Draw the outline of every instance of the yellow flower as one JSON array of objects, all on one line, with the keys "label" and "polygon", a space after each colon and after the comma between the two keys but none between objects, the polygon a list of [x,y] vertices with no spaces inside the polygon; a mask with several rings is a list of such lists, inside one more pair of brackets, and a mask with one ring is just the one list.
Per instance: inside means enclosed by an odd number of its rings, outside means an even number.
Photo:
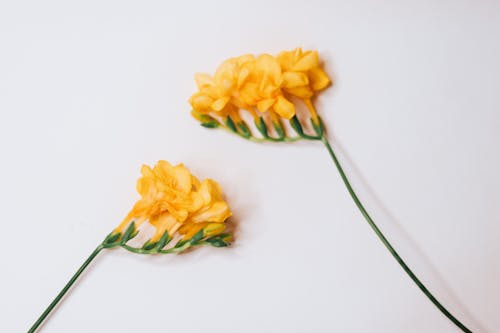
[{"label": "yellow flower", "polygon": [[312,97],[316,91],[319,91],[327,87],[331,82],[328,76],[319,66],[319,57],[317,51],[304,51],[300,48],[296,48],[295,50],[289,51],[284,51],[278,54],[277,59],[283,71],[283,84],[284,90],[291,94],[304,99]]},{"label": "yellow flower", "polygon": [[250,62],[245,65],[243,71],[248,74],[240,81],[240,85],[238,86],[237,97],[243,101],[244,105],[256,107],[262,113],[271,109],[280,116],[287,119],[292,118],[295,113],[295,106],[284,97],[280,87],[282,82],[282,75],[279,62],[272,55],[264,54],[258,57],[254,62]]},{"label": "yellow flower", "polygon": [[161,160],[152,168],[145,165],[141,169],[142,176],[137,183],[137,190],[141,197],[120,225],[114,231],[121,232],[133,221],[136,227],[147,221],[157,229],[152,238],[152,242],[158,241],[166,231],[170,238],[177,233],[183,235],[193,235],[200,230],[208,227],[209,230],[221,232],[225,230],[225,221],[231,214],[229,207],[222,197],[222,191],[218,183],[210,179],[206,179],[200,182],[185,166],[181,164],[174,166],[165,161]]},{"label": "yellow flower", "polygon": [[[202,73],[195,74],[195,80],[198,87],[199,91],[190,97],[190,102],[194,110],[202,114],[206,114],[213,112],[223,116],[230,114],[237,109],[234,104],[239,104],[233,97],[235,89],[237,88],[238,82],[242,81],[248,73],[246,70],[241,70],[242,66],[249,62],[253,61],[254,57],[251,55],[246,55],[235,58],[230,58],[221,64],[213,77],[208,74]],[[238,108],[245,107],[240,102]],[[232,99],[233,104],[229,103]]]},{"label": "yellow flower", "polygon": [[283,71],[283,90],[292,95],[302,99],[311,113],[314,120],[317,120],[317,114],[311,100],[315,93],[327,87],[331,82],[328,76],[319,66],[319,57],[317,51],[303,51],[300,47],[290,51],[284,51],[278,54],[277,59]]},{"label": "yellow flower", "polygon": [[[269,54],[262,54],[258,56],[246,55],[228,59],[221,64],[213,77],[207,74],[197,74],[195,78],[199,91],[192,95],[189,101],[193,109],[192,115],[206,127],[214,128],[222,124],[223,127],[248,139],[253,139],[252,131],[240,114],[240,110],[246,110],[251,113],[259,131],[263,135],[263,139],[283,141],[286,134],[279,118],[290,120],[294,129],[298,129],[299,124],[296,115],[296,103],[302,101],[310,112],[313,126],[320,130],[320,120],[317,115],[311,99],[319,91],[327,87],[331,81],[325,72],[321,69],[317,51],[306,51],[299,48],[279,53],[276,57]],[[270,124],[276,131],[277,137],[270,136],[268,131]],[[303,137],[308,137],[300,129],[297,133]],[[265,113],[270,116],[264,120]]]}]

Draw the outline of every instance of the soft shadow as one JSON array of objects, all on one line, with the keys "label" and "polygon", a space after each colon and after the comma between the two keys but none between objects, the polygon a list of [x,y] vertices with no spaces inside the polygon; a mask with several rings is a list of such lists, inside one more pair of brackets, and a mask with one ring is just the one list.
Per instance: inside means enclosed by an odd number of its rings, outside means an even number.
[{"label": "soft shadow", "polygon": [[[345,170],[348,169],[348,177],[350,181],[352,177],[362,187],[366,194],[374,205],[380,212],[387,217],[387,221],[383,223],[391,226],[396,233],[408,244],[410,249],[418,256],[431,274],[433,278],[437,281],[441,289],[447,294],[448,298],[458,306],[462,314],[467,317],[468,321],[462,323],[469,327],[472,326],[483,332],[487,332],[486,328],[483,327],[475,317],[459,299],[455,293],[448,285],[446,281],[441,275],[429,256],[425,254],[416,242],[408,233],[404,228],[400,222],[381,200],[373,188],[369,184],[360,171],[347,152],[333,135],[329,134],[328,136],[331,144],[335,146],[334,148],[337,155],[342,158],[341,164]],[[400,254],[403,259],[414,272],[420,280],[420,273],[414,271],[411,264]],[[387,237],[396,250],[399,251],[391,239]],[[439,295],[434,295],[440,301]],[[435,293],[431,290],[436,288],[430,288],[432,294]],[[449,311],[454,315],[454,311]],[[447,308],[446,304],[442,304]],[[461,320],[459,316],[456,317]]]}]

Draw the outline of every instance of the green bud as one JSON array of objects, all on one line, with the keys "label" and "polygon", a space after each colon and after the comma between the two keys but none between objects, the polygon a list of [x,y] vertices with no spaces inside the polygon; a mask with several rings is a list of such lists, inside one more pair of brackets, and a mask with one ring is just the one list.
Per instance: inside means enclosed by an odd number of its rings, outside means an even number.
[{"label": "green bud", "polygon": [[182,240],[178,242],[174,247],[176,249],[182,248],[186,248],[189,247],[190,243],[189,240]]},{"label": "green bud", "polygon": [[230,245],[230,244],[229,240],[233,237],[229,234],[222,234],[210,238],[206,240],[206,242],[215,247],[226,247]]},{"label": "green bud", "polygon": [[273,122],[273,124],[279,138],[279,139],[283,139],[285,137],[285,133],[284,129],[282,125],[279,121],[275,121],[277,122]]},{"label": "green bud", "polygon": [[211,120],[213,121],[204,122],[200,123],[200,125],[206,128],[216,128],[220,125],[219,124],[216,120]]},{"label": "green bud", "polygon": [[219,122],[215,119],[208,115],[201,114],[193,110],[192,109],[191,113],[193,117],[199,121],[201,125],[207,128],[215,128],[219,126]]},{"label": "green bud", "polygon": [[302,126],[299,121],[297,117],[295,116],[290,119],[290,123],[293,129],[301,136],[305,135],[304,134]]},{"label": "green bud", "polygon": [[106,237],[103,243],[105,245],[109,245],[113,243],[119,239],[121,235],[121,233],[117,232],[119,233],[112,232]]},{"label": "green bud", "polygon": [[250,129],[247,126],[244,122],[239,122],[238,124],[238,128],[239,128],[241,133],[245,138],[249,138],[251,135]]},{"label": "green bud", "polygon": [[316,122],[313,118],[310,119],[312,126],[316,133],[319,137],[323,136],[324,130],[323,123],[320,117],[318,117]]},{"label": "green bud", "polygon": [[197,243],[201,240],[202,240],[204,236],[204,232],[203,229],[201,229],[190,239],[190,243],[193,245]]},{"label": "green bud", "polygon": [[258,117],[260,118],[255,122],[256,126],[259,131],[263,136],[264,138],[268,138],[269,137],[267,127],[263,118],[262,117]]},{"label": "green bud", "polygon": [[135,222],[131,222],[124,233],[122,238],[120,242],[121,244],[125,244],[126,242],[132,238],[133,238],[132,235],[134,233],[135,229]]},{"label": "green bud", "polygon": [[135,229],[132,234],[131,234],[129,239],[130,239],[134,238],[138,235],[139,231],[138,229]]},{"label": "green bud", "polygon": [[237,133],[237,130],[234,122],[230,116],[227,116],[226,119],[225,124],[226,122],[226,126],[234,132]]},{"label": "green bud", "polygon": [[170,239],[167,231],[165,231],[165,232],[160,239],[157,244],[156,247],[157,250],[162,250],[168,243],[171,239]]},{"label": "green bud", "polygon": [[147,251],[151,250],[151,249],[155,248],[155,247],[157,244],[157,242],[151,242],[151,240],[147,240],[149,241],[146,241],[142,247],[142,249],[143,249]]}]

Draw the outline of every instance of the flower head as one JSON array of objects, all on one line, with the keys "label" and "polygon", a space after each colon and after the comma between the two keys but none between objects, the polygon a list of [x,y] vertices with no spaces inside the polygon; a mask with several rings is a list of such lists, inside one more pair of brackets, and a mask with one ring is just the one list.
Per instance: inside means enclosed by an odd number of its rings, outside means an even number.
[{"label": "flower head", "polygon": [[195,236],[195,242],[207,241],[213,245],[221,245],[230,235],[222,235],[226,228],[226,219],[232,215],[228,205],[222,196],[222,190],[218,183],[211,179],[198,180],[184,165],[180,164],[174,166],[166,161],[161,160],[152,168],[144,164],[141,170],[142,175],[137,182],[137,190],[141,197],[135,204],[122,222],[111,235],[117,235],[130,237],[125,242],[136,235],[138,227],[146,221],[156,229],[152,238],[144,245],[147,247],[160,242],[165,244],[177,235],[183,240],[179,243],[183,246]]},{"label": "flower head", "polygon": [[[257,129],[262,135],[264,140],[277,141],[286,141],[286,134],[281,121],[289,119],[300,138],[307,138],[296,116],[297,111],[295,99],[301,100],[309,111],[314,128],[321,126],[321,122],[316,112],[311,100],[317,93],[327,87],[331,82],[328,76],[321,68],[317,51],[305,51],[298,48],[291,51],[284,51],[275,56],[264,54],[258,56],[248,55],[228,59],[221,64],[213,77],[208,74],[196,74],[195,78],[199,91],[192,95],[189,101],[193,109],[192,114],[204,127],[217,127],[221,125],[225,128],[248,139],[256,139],[248,125],[242,118],[240,113],[243,109],[252,115]],[[270,125],[274,126],[277,137],[269,134]]]}]

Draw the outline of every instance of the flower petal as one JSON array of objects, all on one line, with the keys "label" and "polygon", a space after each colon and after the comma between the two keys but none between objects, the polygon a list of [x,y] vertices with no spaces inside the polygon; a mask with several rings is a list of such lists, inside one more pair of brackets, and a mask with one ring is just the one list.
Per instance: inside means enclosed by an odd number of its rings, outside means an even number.
[{"label": "flower petal", "polygon": [[289,94],[303,99],[310,98],[313,96],[313,92],[311,88],[308,86],[303,87],[291,88],[283,89]]},{"label": "flower petal", "polygon": [[295,106],[283,96],[279,96],[276,101],[276,102],[273,107],[274,111],[283,118],[290,119],[295,115]]},{"label": "flower petal", "polygon": [[327,87],[330,83],[331,82],[328,76],[321,68],[317,67],[310,70],[308,74],[310,79],[312,88],[316,91],[321,90]]},{"label": "flower petal", "polygon": [[255,66],[255,70],[257,74],[261,77],[261,79],[265,78],[271,81],[272,84],[277,85],[281,78],[281,68],[276,58],[268,54],[261,54],[257,59]]},{"label": "flower petal", "polygon": [[150,220],[149,223],[155,227],[156,229],[155,235],[152,237],[151,241],[156,241],[161,238],[165,231],[171,236],[177,231],[182,224],[177,221],[174,216],[168,213],[164,213]]},{"label": "flower petal", "polygon": [[275,99],[271,98],[267,99],[265,99],[260,101],[257,103],[257,107],[260,112],[265,112],[270,108],[272,107],[275,102]]},{"label": "flower petal", "polygon": [[198,89],[200,89],[200,90],[207,86],[214,86],[215,84],[215,82],[213,78],[209,75],[205,73],[198,73],[196,74],[195,75],[195,79]]},{"label": "flower petal", "polygon": [[225,221],[228,217],[232,215],[232,214],[227,203],[223,201],[219,201],[214,203],[208,208],[194,214],[189,220],[195,223],[206,222],[216,222],[221,223]]},{"label": "flower petal", "polygon": [[230,98],[228,95],[227,97],[223,97],[218,99],[211,104],[211,108],[215,111],[221,111],[226,106],[230,99]]},{"label": "flower petal", "polygon": [[300,60],[297,61],[292,68],[293,71],[306,71],[319,66],[319,59],[317,51],[306,51]]},{"label": "flower petal", "polygon": [[189,101],[194,110],[201,112],[203,112],[210,108],[210,107],[214,101],[212,98],[203,93],[199,92],[191,96],[191,97]]},{"label": "flower petal", "polygon": [[286,88],[294,88],[303,86],[307,86],[309,84],[309,80],[306,74],[301,72],[284,72],[282,76],[283,82],[282,81],[282,86]]}]

